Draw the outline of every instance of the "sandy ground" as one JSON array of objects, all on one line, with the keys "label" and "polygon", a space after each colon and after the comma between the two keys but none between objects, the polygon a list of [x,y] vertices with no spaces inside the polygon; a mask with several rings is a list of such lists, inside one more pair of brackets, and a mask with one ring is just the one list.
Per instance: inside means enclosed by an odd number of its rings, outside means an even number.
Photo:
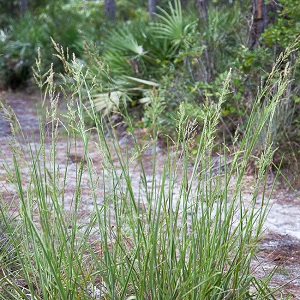
[{"label": "sandy ground", "polygon": [[[281,188],[277,186],[270,201],[270,208],[265,225],[265,238],[261,244],[257,256],[257,260],[253,262],[253,267],[257,272],[262,277],[275,267],[278,266],[271,284],[275,286],[284,285],[279,291],[285,296],[290,295],[292,299],[300,299],[300,197],[293,192]],[[18,93],[2,93],[0,100],[6,100],[15,112],[24,131],[34,139],[38,136],[39,131],[37,114],[36,113],[36,106],[37,96]],[[9,161],[11,154],[7,141],[11,136],[11,130],[9,124],[4,118],[0,117],[0,151]],[[0,170],[0,192],[7,201],[11,201],[13,198],[14,189],[7,179],[5,170],[1,165]],[[68,181],[66,187],[66,195],[69,195],[71,200],[74,190],[74,179],[76,175],[76,162],[80,157],[70,154],[71,163],[68,169]],[[86,185],[83,189],[83,197],[86,192],[86,199],[82,204],[82,216],[93,209],[93,203],[90,202],[89,191],[88,178],[84,178]],[[58,160],[62,168],[66,158],[65,156],[66,144],[62,138],[57,145],[58,152],[60,149],[62,153],[58,155]],[[245,180],[245,196],[247,199],[247,192],[251,198],[251,184],[253,180],[252,176],[248,176]],[[139,168],[132,168],[132,181],[139,185],[140,177],[140,172]],[[96,161],[99,155],[95,146],[91,144],[91,154]],[[150,169],[151,165],[151,151],[145,154],[145,165],[147,168],[147,160]],[[130,143],[130,139],[124,135],[119,142],[125,147],[127,143]],[[158,150],[158,161],[163,159],[164,154],[163,150]],[[3,163],[3,158],[0,157],[0,165]],[[13,201],[10,208],[14,208]],[[260,199],[256,199],[258,204]]]}]

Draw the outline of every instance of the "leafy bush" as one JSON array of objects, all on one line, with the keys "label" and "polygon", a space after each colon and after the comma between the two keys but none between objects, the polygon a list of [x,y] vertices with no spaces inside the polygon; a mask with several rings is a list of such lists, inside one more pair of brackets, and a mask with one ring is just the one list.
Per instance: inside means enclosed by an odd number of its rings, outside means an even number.
[{"label": "leafy bush", "polygon": [[[112,32],[107,33],[107,38],[104,40],[103,53],[101,57],[108,66],[108,70],[99,75],[99,64],[95,64],[96,59],[92,59],[92,63],[87,63],[92,78],[107,78],[105,85],[101,82],[100,90],[104,90],[105,93],[98,92],[95,101],[97,103],[96,107],[116,107],[110,103],[112,99],[108,98],[109,93],[123,93],[127,102],[130,98],[134,102],[147,102],[149,90],[158,85],[157,82],[166,71],[167,73],[167,68],[176,58],[185,41],[186,36],[195,30],[195,18],[193,21],[183,18],[180,2],[177,0],[173,7],[170,3],[169,12],[162,9],[155,22],[150,23],[150,20],[129,22],[121,29],[117,29]],[[89,52],[89,57],[87,61],[94,55]],[[105,110],[106,113],[110,111]]]},{"label": "leafy bush", "polygon": [[[281,121],[274,139],[277,142],[278,150],[276,157],[277,162],[281,161],[284,167],[286,174],[293,183],[297,186],[299,186],[296,178],[299,171],[300,147],[299,148],[300,132],[299,123],[300,125],[299,112],[300,108],[299,104],[300,94],[300,87],[299,83],[300,77],[299,54],[299,49],[294,52],[286,59],[292,67],[293,65],[293,81],[291,81],[287,90],[286,98],[282,106],[278,117]],[[261,39],[267,47],[270,47],[274,53],[278,53],[287,47],[291,43],[295,41],[299,47],[300,37],[300,27],[299,20],[300,16],[299,9],[300,1],[298,0],[292,1],[288,0],[285,0],[278,2],[277,7],[278,8],[275,22],[269,25],[262,35]]]},{"label": "leafy bush", "polygon": [[19,22],[14,21],[3,35],[0,45],[0,53],[3,55],[0,57],[1,65],[1,78],[7,86],[15,88],[27,81],[32,76],[31,69],[35,62],[35,58],[37,55],[38,48],[46,46],[49,33],[47,25],[41,24],[29,14],[28,14],[18,21]]},{"label": "leafy bush", "polygon": [[19,1],[13,0],[9,1],[1,1],[0,4],[0,28],[4,28],[4,27],[8,26],[10,19],[12,19],[18,15],[19,3]]},{"label": "leafy bush", "polygon": [[13,19],[10,24],[2,34],[0,44],[0,52],[2,55],[0,58],[1,72],[0,77],[4,84],[13,88],[26,84],[27,81],[32,78],[32,68],[38,55],[38,48],[40,48],[43,55],[43,60],[45,65],[54,64],[54,69],[58,72],[63,69],[58,60],[53,57],[54,48],[51,41],[51,37],[63,46],[68,47],[70,53],[75,53],[79,58],[82,53],[84,46],[84,36],[91,37],[95,32],[90,25],[86,26],[89,14],[82,14],[82,9],[74,10],[74,6],[67,4],[63,5],[59,2],[47,5],[45,8],[39,10],[39,13],[31,14],[29,13],[17,19]]},{"label": "leafy bush", "polygon": [[300,33],[300,22],[299,24],[300,14],[299,10],[300,0],[283,0],[277,3],[278,8],[276,21],[273,24],[269,25],[267,29],[263,33],[262,37],[267,46],[271,46],[276,45],[284,48],[288,46],[298,38]]},{"label": "leafy bush", "polygon": [[[170,129],[174,124],[173,120],[176,114],[176,109],[181,101],[186,101],[190,107],[196,107],[201,106],[208,101],[214,103],[219,97],[222,87],[223,82],[229,69],[235,66],[237,59],[235,51],[239,47],[245,32],[244,24],[245,20],[241,11],[239,5],[234,5],[231,10],[222,10],[215,6],[210,7],[208,23],[205,27],[201,24],[194,24],[193,28],[188,33],[184,35],[184,40],[174,59],[165,64],[163,76],[161,82],[161,88],[165,97],[164,101],[166,105],[162,118],[166,128]],[[232,73],[233,79],[231,85],[231,90],[233,90],[233,97],[230,97],[223,108],[223,116],[229,117],[230,113],[234,119],[240,118],[241,107],[236,98],[238,94],[234,91],[243,88],[243,81],[240,74],[235,69]],[[229,120],[229,124],[237,122]],[[242,84],[237,84],[239,79]],[[239,92],[240,98],[242,97],[240,90]]]}]

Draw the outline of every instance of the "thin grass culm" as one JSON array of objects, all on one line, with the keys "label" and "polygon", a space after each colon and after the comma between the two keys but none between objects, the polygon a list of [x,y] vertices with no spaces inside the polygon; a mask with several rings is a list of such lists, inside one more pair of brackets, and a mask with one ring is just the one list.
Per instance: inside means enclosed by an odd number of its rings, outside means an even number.
[{"label": "thin grass culm", "polygon": [[[192,159],[190,145],[193,135],[194,125],[183,105],[178,108],[177,129],[177,138],[166,154],[157,151],[158,131],[156,127],[157,115],[163,108],[157,91],[153,91],[148,108],[152,120],[151,135],[145,146],[135,139],[133,126],[128,115],[124,115],[132,137],[127,146],[122,146],[113,127],[106,129],[106,123],[94,108],[92,93],[96,83],[90,80],[89,73],[74,57],[70,60],[64,56],[63,50],[56,44],[57,55],[63,61],[66,73],[62,78],[72,93],[65,93],[66,87],[62,83],[60,90],[69,108],[61,116],[58,108],[59,94],[53,80],[53,70],[41,75],[38,60],[35,75],[41,89],[41,101],[40,134],[38,140],[33,142],[29,136],[19,134],[20,127],[8,142],[11,148],[11,157],[4,157],[3,166],[14,187],[14,199],[20,207],[12,221],[6,205],[1,206],[1,223],[5,224],[5,245],[11,250],[4,260],[0,247],[1,269],[8,265],[7,270],[0,270],[0,299],[128,299],[275,299],[274,292],[267,284],[269,279],[259,279],[251,268],[251,264],[263,235],[263,226],[268,210],[268,198],[265,194],[268,167],[272,164],[273,147],[268,135],[276,109],[289,82],[289,66],[281,67],[293,48],[281,55],[265,86],[259,93],[243,137],[239,137],[233,151],[225,145],[219,147],[219,154],[215,155],[217,128],[221,114],[222,105],[229,95],[230,72],[227,77],[218,103],[208,103],[203,121],[202,132]],[[259,145],[263,131],[264,138],[262,155],[257,158],[258,170],[250,198],[243,198],[243,179],[254,149]],[[86,116],[93,121],[94,127],[90,129],[86,127]],[[258,203],[258,195],[263,195]]]}]

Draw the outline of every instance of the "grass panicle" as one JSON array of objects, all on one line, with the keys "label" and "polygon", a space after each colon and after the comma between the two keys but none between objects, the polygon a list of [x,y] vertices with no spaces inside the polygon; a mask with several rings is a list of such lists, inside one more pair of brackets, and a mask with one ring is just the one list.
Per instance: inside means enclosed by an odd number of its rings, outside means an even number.
[{"label": "grass panicle", "polygon": [[[64,94],[68,101],[68,110],[62,117],[58,109],[59,95],[52,79],[54,75],[52,70],[43,75],[36,69],[35,76],[42,90],[41,101],[41,111],[47,112],[40,118],[40,136],[38,141],[33,143],[25,134],[20,141],[17,130],[11,142],[12,159],[6,158],[5,169],[15,189],[15,200],[19,200],[20,210],[12,223],[4,206],[1,210],[6,239],[12,247],[14,268],[4,272],[6,262],[1,253],[0,278],[0,299],[164,299],[275,299],[274,292],[268,286],[268,279],[258,279],[250,266],[263,234],[263,225],[268,209],[269,196],[265,194],[267,175],[274,151],[271,139],[273,118],[289,81],[288,68],[280,69],[287,53],[282,56],[270,75],[265,87],[261,90],[248,121],[244,136],[239,138],[235,150],[228,151],[227,145],[217,145],[216,129],[220,119],[222,105],[228,96],[230,72],[227,77],[218,104],[208,103],[201,136],[198,142],[196,154],[191,161],[191,146],[194,127],[184,106],[179,107],[177,123],[178,138],[166,154],[158,153],[158,141],[157,116],[163,110],[158,101],[158,94],[154,91],[147,109],[152,120],[151,136],[145,146],[135,137],[132,121],[128,115],[124,115],[134,140],[125,150],[117,141],[117,133],[113,128],[107,131],[102,117],[95,111],[92,95],[93,87],[87,79],[88,74],[74,57],[71,62],[63,61],[69,77],[64,80],[73,94]],[[263,150],[257,160],[258,170],[251,199],[244,198],[242,185],[247,166],[255,149],[264,134]],[[71,166],[76,168],[72,183],[72,195],[67,193],[70,182],[69,174]],[[95,123],[93,130],[87,128],[85,122],[87,114]],[[152,154],[151,168],[145,159],[145,152],[150,150]],[[80,158],[74,166],[70,158],[73,153]],[[67,142],[65,149],[58,148],[62,139]],[[92,145],[97,149],[97,162],[91,150]],[[259,205],[256,200],[259,194],[264,196]],[[61,161],[61,151],[65,151],[65,161]],[[217,159],[215,152],[216,147],[220,147]],[[139,172],[138,179],[132,172]],[[87,201],[92,209],[86,209]],[[82,216],[82,210],[89,212]]]}]

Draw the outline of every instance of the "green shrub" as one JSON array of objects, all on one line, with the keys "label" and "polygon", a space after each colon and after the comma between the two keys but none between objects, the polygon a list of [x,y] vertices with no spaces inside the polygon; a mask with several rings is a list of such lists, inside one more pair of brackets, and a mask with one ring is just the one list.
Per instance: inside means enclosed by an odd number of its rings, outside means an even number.
[{"label": "green shrub", "polygon": [[0,45],[0,53],[3,55],[0,57],[1,65],[1,80],[4,81],[5,85],[15,88],[23,84],[32,77],[31,67],[33,66],[38,52],[38,48],[46,46],[49,33],[47,25],[39,23],[34,17],[28,14],[17,21],[14,20],[3,36]]},{"label": "green shrub", "polygon": [[100,91],[96,91],[96,95],[95,103],[99,110],[105,108],[105,114],[111,112],[117,106],[120,101],[113,100],[109,95],[120,95],[125,102],[138,103],[146,103],[149,99],[149,90],[160,85],[156,82],[159,81],[169,66],[176,58],[185,41],[186,36],[194,30],[195,21],[188,18],[183,18],[181,7],[178,0],[174,5],[169,4],[169,12],[161,9],[155,21],[151,23],[149,20],[140,20],[130,21],[125,24],[122,29],[117,28],[112,32],[107,32],[106,38],[103,43],[103,51],[101,58],[107,65],[106,71],[99,75],[99,67],[102,63],[94,63],[98,60],[94,53],[89,52],[86,59],[91,78],[95,78],[96,83],[97,78],[101,78]]},{"label": "green shrub", "polygon": [[300,33],[300,22],[299,24],[300,14],[299,10],[300,0],[281,0],[277,5],[278,9],[277,11],[277,15],[276,19],[274,23],[269,25],[267,29],[263,32],[262,38],[267,46],[271,46],[275,45],[280,47],[284,47],[284,48],[288,46],[298,38]]},{"label": "green shrub", "polygon": [[74,53],[78,57],[82,56],[84,45],[84,37],[89,38],[93,37],[96,31],[91,24],[87,25],[90,18],[89,12],[95,15],[95,10],[86,12],[84,15],[80,9],[74,10],[74,5],[68,4],[63,5],[59,2],[54,2],[39,10],[32,14],[29,12],[20,18],[12,19],[8,27],[3,31],[1,31],[0,52],[1,55],[0,60],[1,69],[0,78],[6,86],[16,88],[27,83],[32,77],[32,68],[38,55],[38,49],[40,48],[43,55],[43,61],[48,67],[52,62],[54,65],[54,69],[58,72],[62,70],[62,66],[57,59],[53,56],[54,51],[51,39],[52,36],[60,45],[69,49],[70,53]]}]

